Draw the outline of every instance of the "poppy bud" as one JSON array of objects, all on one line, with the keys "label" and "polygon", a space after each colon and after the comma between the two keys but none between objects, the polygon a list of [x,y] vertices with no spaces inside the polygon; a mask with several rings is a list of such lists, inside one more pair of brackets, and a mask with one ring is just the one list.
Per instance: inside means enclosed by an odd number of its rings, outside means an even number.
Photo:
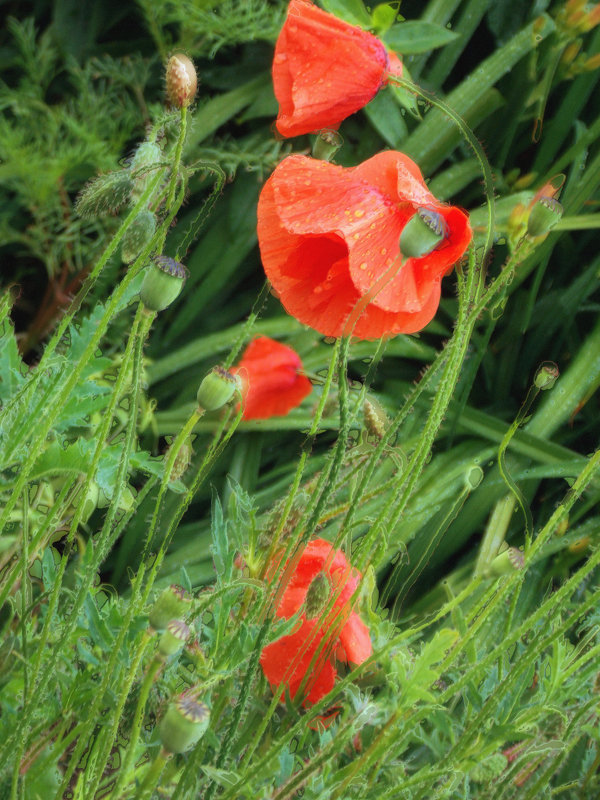
[{"label": "poppy bud", "polygon": [[207,411],[217,410],[227,403],[233,396],[235,391],[239,389],[239,379],[221,366],[216,366],[205,376],[201,383],[197,393],[197,400],[199,407]]},{"label": "poppy bud", "polygon": [[159,631],[165,630],[171,620],[175,620],[186,614],[190,607],[192,600],[191,596],[183,587],[173,584],[162,592],[155,602],[149,614],[149,624],[154,630]]},{"label": "poppy bud", "polygon": [[305,602],[306,615],[307,619],[312,619],[318,616],[325,604],[329,596],[330,590],[330,584],[325,574],[321,571],[311,582],[307,590]]},{"label": "poppy bud", "polygon": [[124,234],[121,246],[121,253],[122,261],[127,264],[132,263],[139,255],[155,233],[156,227],[156,221],[153,213],[148,210],[142,210],[135,218]]},{"label": "poppy bud", "polygon": [[172,56],[167,63],[166,72],[166,86],[167,96],[170,103],[180,109],[188,106],[193,100],[195,96],[197,88],[197,75],[192,61],[183,54],[179,53]]},{"label": "poppy bud", "polygon": [[78,196],[75,206],[75,210],[80,217],[93,218],[100,215],[115,212],[124,203],[128,200],[132,192],[133,184],[130,174],[127,170],[120,170],[99,176],[87,183]]},{"label": "poppy bud", "polygon": [[182,694],[169,707],[159,726],[159,733],[162,745],[168,753],[181,753],[186,751],[201,738],[208,726],[210,715],[209,709],[206,705],[186,696],[186,694]]},{"label": "poppy bud", "polygon": [[167,256],[156,256],[146,270],[140,292],[140,298],[149,311],[160,311],[165,309],[177,298],[181,291],[189,271],[182,264]]},{"label": "poppy bud", "polygon": [[[186,471],[190,464],[193,451],[190,441],[189,440],[181,445],[177,453],[170,475],[170,481],[174,481],[179,480]],[[169,455],[169,451],[165,455],[165,463],[167,462]]]},{"label": "poppy bud", "polygon": [[537,388],[541,390],[548,390],[552,388],[559,376],[559,371],[557,366],[552,362],[548,362],[541,365],[536,374],[534,379],[534,383]]},{"label": "poppy bud", "polygon": [[382,439],[389,425],[389,420],[386,415],[380,404],[373,399],[366,399],[363,407],[365,427],[369,435],[379,440]]},{"label": "poppy bud", "polygon": [[152,168],[160,162],[162,158],[162,152],[159,146],[155,142],[145,141],[138,146],[130,163],[130,172],[133,179],[133,190],[130,196],[134,205],[137,202],[154,176],[155,172]]},{"label": "poppy bud", "polygon": [[313,145],[312,154],[314,158],[330,162],[343,144],[343,138],[335,129],[322,129],[316,137]]},{"label": "poppy bud", "polygon": [[524,568],[525,561],[522,551],[514,547],[509,547],[494,558],[490,565],[490,572],[496,576],[509,575]]},{"label": "poppy bud", "polygon": [[191,632],[187,624],[183,621],[179,619],[172,619],[167,625],[166,629],[162,634],[158,646],[159,653],[165,657],[173,655],[179,652],[189,637]]},{"label": "poppy bud", "polygon": [[531,237],[537,237],[548,233],[559,221],[563,214],[563,206],[553,197],[542,196],[537,201],[531,210],[527,225],[527,234]]},{"label": "poppy bud", "polygon": [[406,258],[420,258],[433,252],[446,237],[447,229],[445,221],[441,214],[426,208],[419,208],[416,213],[407,223],[400,236],[399,245],[402,255]]}]

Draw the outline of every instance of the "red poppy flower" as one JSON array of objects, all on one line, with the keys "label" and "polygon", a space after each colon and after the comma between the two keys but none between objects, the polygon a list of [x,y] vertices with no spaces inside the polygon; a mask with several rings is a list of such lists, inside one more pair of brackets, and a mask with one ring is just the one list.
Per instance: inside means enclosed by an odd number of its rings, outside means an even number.
[{"label": "red poppy flower", "polygon": [[[304,706],[316,703],[332,689],[337,675],[333,660],[360,664],[372,654],[372,647],[368,629],[352,607],[352,598],[361,576],[347,561],[342,551],[336,550],[326,540],[318,539],[309,543],[301,554],[280,599],[276,612],[278,617],[289,618],[302,609],[298,626],[291,634],[282,637],[264,648],[260,660],[265,676],[275,692],[281,683],[287,687],[292,698],[302,689]],[[315,584],[319,582],[320,604],[314,605]],[[335,598],[332,608],[326,611],[332,594]],[[326,613],[320,613],[322,607]]]},{"label": "red poppy flower", "polygon": [[[458,208],[441,204],[429,191],[417,166],[405,154],[386,150],[356,167],[346,168],[300,155],[291,155],[281,162],[264,185],[258,204],[258,236],[264,269],[286,310],[301,322],[328,336],[353,335],[362,339],[420,331],[433,317],[439,305],[441,280],[466,250],[472,235],[466,214]],[[400,259],[399,238],[408,221],[420,209],[436,212],[442,217],[446,232],[445,238],[434,251],[420,258]]]},{"label": "red poppy flower", "polygon": [[274,416],[284,416],[292,409],[298,406],[301,402],[312,390],[312,383],[299,371],[303,369],[300,358],[294,350],[267,337],[258,337],[247,346],[238,365],[230,370],[232,374],[239,374],[242,380],[243,410],[243,419],[267,419]]},{"label": "red poppy flower", "polygon": [[395,53],[389,53],[378,38],[358,27],[349,24],[318,8],[306,0],[291,0],[287,17],[276,44],[273,65],[274,92],[280,106],[276,126],[283,136],[290,137],[327,128],[336,128],[341,121],[367,104],[386,83],[389,75],[402,75],[402,66]]}]

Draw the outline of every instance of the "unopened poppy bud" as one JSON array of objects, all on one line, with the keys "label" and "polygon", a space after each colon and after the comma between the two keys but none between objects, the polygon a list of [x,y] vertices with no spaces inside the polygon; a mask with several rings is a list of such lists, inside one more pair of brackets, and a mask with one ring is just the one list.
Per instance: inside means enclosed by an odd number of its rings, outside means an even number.
[{"label": "unopened poppy bud", "polygon": [[172,56],[167,63],[166,72],[166,86],[167,96],[170,103],[178,108],[187,107],[193,100],[195,96],[197,88],[197,75],[192,61],[183,54],[179,53]]},{"label": "unopened poppy bud", "polygon": [[192,602],[192,597],[184,588],[178,585],[172,584],[160,594],[149,613],[149,624],[155,631],[164,631],[167,627],[169,622],[180,618],[186,614],[189,609]]},{"label": "unopened poppy bud", "polygon": [[563,206],[553,197],[541,196],[533,206],[530,213],[527,225],[527,234],[531,237],[537,237],[548,233],[560,220],[563,214]]},{"label": "unopened poppy bud", "polygon": [[160,311],[165,309],[177,298],[181,291],[188,274],[188,271],[184,265],[167,256],[156,256],[147,268],[140,291],[140,298],[146,308],[151,311]]},{"label": "unopened poppy bud", "polygon": [[547,362],[540,366],[534,378],[534,383],[537,388],[541,390],[548,390],[552,388],[559,376],[559,368],[552,362]]},{"label": "unopened poppy bud", "polygon": [[323,129],[317,135],[314,142],[312,152],[313,157],[325,161],[331,161],[343,144],[343,138],[335,129]]},{"label": "unopened poppy bud", "polygon": [[121,253],[122,261],[127,264],[132,263],[138,256],[149,242],[156,230],[156,222],[154,214],[148,210],[142,210],[135,218],[124,234],[121,246]]},{"label": "unopened poppy bud", "polygon": [[330,584],[325,574],[321,571],[312,581],[308,588],[305,601],[305,611],[307,619],[313,619],[319,615],[329,596],[330,592]]},{"label": "unopened poppy bud", "polygon": [[[186,471],[190,464],[193,451],[190,441],[189,440],[181,445],[178,451],[174,461],[170,476],[170,480],[173,481],[179,480]],[[165,461],[168,459],[171,448],[169,450],[165,456]]]},{"label": "unopened poppy bud", "polygon": [[514,547],[509,547],[494,558],[490,565],[490,573],[496,576],[509,575],[524,568],[525,561],[522,551]]},{"label": "unopened poppy bud", "polygon": [[75,206],[75,210],[80,217],[93,218],[99,215],[115,212],[131,196],[134,185],[128,170],[121,170],[99,176],[87,183],[78,196]]},{"label": "unopened poppy bud", "polygon": [[447,236],[447,228],[443,215],[426,208],[419,208],[414,216],[408,221],[401,234],[399,243],[400,251],[405,258],[420,258],[433,252]]},{"label": "unopened poppy bud", "polygon": [[206,705],[182,694],[169,707],[159,726],[159,734],[163,748],[171,753],[183,753],[198,741],[208,728],[210,713]]},{"label": "unopened poppy bud", "polygon": [[382,439],[389,425],[389,420],[383,409],[379,403],[373,399],[366,399],[363,407],[365,427],[369,435],[379,440]]},{"label": "unopened poppy bud", "polygon": [[154,142],[148,141],[144,141],[137,147],[130,164],[130,171],[133,182],[133,190],[131,194],[131,198],[133,205],[137,202],[155,175],[155,166],[161,162],[162,158],[162,152],[159,146]]},{"label": "unopened poppy bud", "polygon": [[167,628],[162,634],[159,641],[158,648],[159,653],[166,657],[173,655],[180,651],[189,637],[191,632],[187,624],[183,621],[179,619],[173,619],[167,624]]},{"label": "unopened poppy bud", "polygon": [[201,383],[197,393],[197,400],[199,407],[207,411],[212,411],[220,408],[228,402],[239,388],[239,379],[221,366],[216,366],[205,376]]}]

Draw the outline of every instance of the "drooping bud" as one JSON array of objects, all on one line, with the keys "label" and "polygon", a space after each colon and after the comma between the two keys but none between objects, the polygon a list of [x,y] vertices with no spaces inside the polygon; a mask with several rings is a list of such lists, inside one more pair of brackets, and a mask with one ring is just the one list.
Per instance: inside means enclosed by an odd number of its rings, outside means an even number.
[{"label": "drooping bud", "polygon": [[80,193],[75,204],[75,209],[78,215],[87,218],[93,218],[100,215],[115,212],[124,203],[128,200],[132,193],[133,187],[133,182],[128,170],[120,170],[99,176],[87,183]]},{"label": "drooping bud", "polygon": [[490,573],[496,576],[509,575],[522,569],[525,564],[524,555],[520,549],[513,547],[509,547],[496,556],[490,564]]},{"label": "drooping bud", "polygon": [[240,387],[240,383],[239,379],[221,366],[216,366],[205,376],[200,385],[197,394],[197,401],[200,408],[209,411],[217,410],[226,404]]},{"label": "drooping bud", "polygon": [[132,203],[135,204],[139,199],[155,175],[155,171],[154,167],[160,163],[162,159],[162,152],[159,146],[154,142],[144,141],[137,147],[130,164],[130,170],[133,181]]},{"label": "drooping bud", "polygon": [[314,141],[312,152],[313,157],[327,162],[331,161],[343,144],[343,139],[339,132],[333,129],[324,129],[319,132]]},{"label": "drooping bud", "polygon": [[[171,471],[170,478],[171,481],[179,480],[186,471],[190,464],[193,452],[191,442],[188,440],[181,445],[175,457],[175,460]],[[170,447],[165,456],[165,464],[168,459],[171,449]]]},{"label": "drooping bud", "polygon": [[381,440],[389,426],[389,420],[380,404],[372,398],[370,399],[365,399],[363,410],[365,427],[369,435],[378,440]]},{"label": "drooping bud", "polygon": [[167,96],[170,103],[178,108],[187,107],[193,100],[195,96],[197,88],[197,76],[196,71],[192,62],[185,54],[178,53],[171,56],[167,64],[166,71],[166,86]]},{"label": "drooping bud", "polygon": [[527,225],[527,235],[534,238],[548,233],[560,220],[563,214],[563,208],[556,198],[551,197],[541,196],[533,206],[530,213]]},{"label": "drooping bud", "polygon": [[146,270],[140,291],[140,298],[147,309],[151,311],[160,311],[165,309],[179,296],[189,272],[184,265],[167,256],[156,256]]},{"label": "drooping bud", "polygon": [[318,616],[328,600],[330,593],[330,585],[329,581],[324,573],[320,572],[312,581],[308,588],[305,600],[305,611],[307,619],[312,619]]},{"label": "drooping bud", "polygon": [[171,620],[176,620],[187,614],[192,602],[192,597],[184,588],[178,585],[172,584],[160,594],[149,613],[149,625],[155,630],[160,632],[165,630]]},{"label": "drooping bud", "polygon": [[135,218],[124,234],[121,246],[121,253],[122,261],[127,264],[132,263],[139,255],[155,233],[156,227],[156,220],[154,214],[148,210],[142,210]]},{"label": "drooping bud", "polygon": [[191,632],[187,624],[183,621],[179,619],[173,619],[167,624],[167,628],[162,634],[159,641],[158,648],[159,653],[166,657],[176,654],[180,651],[189,637]]},{"label": "drooping bud", "polygon": [[399,245],[402,255],[406,258],[419,258],[429,254],[435,250],[447,236],[447,228],[446,223],[442,215],[430,209],[424,208],[419,208],[416,213],[407,223],[400,237]]},{"label": "drooping bud", "polygon": [[159,733],[162,746],[170,753],[183,753],[198,741],[208,728],[210,713],[206,705],[188,696],[184,693],[177,698],[169,707],[159,726]]},{"label": "drooping bud", "polygon": [[554,385],[559,376],[559,370],[556,364],[552,362],[546,362],[541,365],[536,373],[534,380],[534,383],[537,388],[544,391],[553,388]]}]

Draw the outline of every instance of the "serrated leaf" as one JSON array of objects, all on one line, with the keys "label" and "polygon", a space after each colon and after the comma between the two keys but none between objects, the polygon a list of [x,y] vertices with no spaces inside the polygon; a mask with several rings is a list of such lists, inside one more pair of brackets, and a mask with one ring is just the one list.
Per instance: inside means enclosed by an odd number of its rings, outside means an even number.
[{"label": "serrated leaf", "polygon": [[[238,783],[238,777],[236,773],[232,771],[217,768],[205,765],[204,764],[201,768],[208,778],[209,778],[224,788],[230,788],[234,786]],[[238,797],[249,797],[253,795],[249,787],[246,787],[246,791],[244,791],[244,787],[240,785]]]},{"label": "serrated leaf", "polygon": [[361,0],[323,0],[322,6],[329,12],[351,24],[360,26],[364,28],[370,28],[372,24],[371,17]]},{"label": "serrated leaf", "polygon": [[217,578],[217,582],[220,584],[224,583],[231,579],[235,554],[234,548],[230,547],[228,531],[228,523],[225,521],[221,504],[216,492],[213,491],[212,516],[212,539],[211,552],[213,556]]},{"label": "serrated leaf", "polygon": [[409,21],[395,25],[387,32],[383,38],[387,46],[401,55],[423,53],[444,46],[457,38],[458,34],[446,28],[424,21]]},{"label": "serrated leaf", "polygon": [[6,403],[25,382],[28,369],[23,362],[19,353],[12,323],[9,318],[4,318],[0,324],[0,404]]}]

